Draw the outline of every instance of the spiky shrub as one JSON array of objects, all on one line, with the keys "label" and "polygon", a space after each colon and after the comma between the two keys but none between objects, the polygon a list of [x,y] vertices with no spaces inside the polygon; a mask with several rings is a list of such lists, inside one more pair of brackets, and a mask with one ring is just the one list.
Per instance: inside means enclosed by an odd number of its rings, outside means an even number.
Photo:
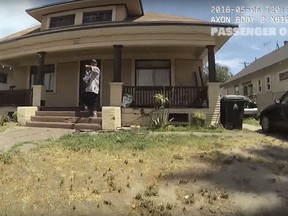
[{"label": "spiky shrub", "polygon": [[169,99],[162,94],[158,93],[153,96],[155,100],[156,105],[156,109],[155,110],[150,116],[154,127],[159,128],[167,126],[169,123],[170,122],[168,118],[169,118],[169,110],[165,109],[165,107],[168,103],[169,105]]},{"label": "spiky shrub", "polygon": [[192,121],[193,125],[203,127],[205,124],[206,118],[207,118],[205,113],[203,112],[202,112],[198,111],[200,112],[195,112],[193,115]]}]

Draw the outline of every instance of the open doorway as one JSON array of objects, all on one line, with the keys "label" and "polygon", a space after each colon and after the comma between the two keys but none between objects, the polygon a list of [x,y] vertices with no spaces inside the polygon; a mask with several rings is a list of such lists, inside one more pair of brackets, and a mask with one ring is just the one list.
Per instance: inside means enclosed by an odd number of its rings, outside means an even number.
[{"label": "open doorway", "polygon": [[[85,92],[86,85],[84,81],[83,82],[83,78],[85,74],[85,65],[90,64],[91,64],[91,60],[82,60],[80,63],[80,69],[79,86],[79,106],[82,108],[84,105],[83,101]],[[101,111],[100,98],[101,96],[100,91],[97,100],[97,111]],[[99,83],[99,91],[101,88],[101,74],[100,72]],[[97,60],[97,65],[100,69],[101,67],[101,61],[99,60]]]}]

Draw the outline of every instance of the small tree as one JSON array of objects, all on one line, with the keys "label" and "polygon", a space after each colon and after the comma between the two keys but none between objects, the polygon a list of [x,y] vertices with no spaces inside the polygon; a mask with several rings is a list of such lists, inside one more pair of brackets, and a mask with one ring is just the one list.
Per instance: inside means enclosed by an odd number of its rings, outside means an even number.
[{"label": "small tree", "polygon": [[[232,77],[233,77],[233,75],[230,70],[228,66],[222,65],[218,63],[216,63],[216,81],[222,83],[226,82],[226,81]],[[206,83],[207,83],[209,78],[208,79],[209,74],[208,76],[209,71],[207,67],[206,66],[203,70],[203,82]]]}]

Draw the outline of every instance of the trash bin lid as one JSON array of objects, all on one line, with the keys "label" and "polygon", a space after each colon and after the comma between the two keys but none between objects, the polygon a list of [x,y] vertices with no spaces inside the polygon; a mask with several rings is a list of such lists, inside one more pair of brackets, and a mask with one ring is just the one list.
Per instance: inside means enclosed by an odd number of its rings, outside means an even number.
[{"label": "trash bin lid", "polygon": [[248,99],[248,98],[242,95],[226,95],[222,97],[222,99],[227,100],[243,100],[247,101]]}]

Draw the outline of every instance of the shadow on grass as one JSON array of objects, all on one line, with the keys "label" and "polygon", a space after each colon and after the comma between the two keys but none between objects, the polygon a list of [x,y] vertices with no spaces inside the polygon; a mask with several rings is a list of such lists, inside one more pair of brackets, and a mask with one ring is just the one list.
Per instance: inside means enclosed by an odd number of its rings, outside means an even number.
[{"label": "shadow on grass", "polygon": [[267,143],[258,148],[252,148],[244,150],[226,152],[214,151],[199,154],[199,161],[211,165],[214,169],[207,171],[191,169],[187,169],[179,172],[175,172],[162,176],[165,181],[179,181],[186,178],[189,182],[201,181],[208,182],[216,187],[220,187],[232,194],[231,198],[236,207],[233,215],[257,216],[270,215],[284,216],[288,215],[288,147],[284,144],[277,146]]}]

